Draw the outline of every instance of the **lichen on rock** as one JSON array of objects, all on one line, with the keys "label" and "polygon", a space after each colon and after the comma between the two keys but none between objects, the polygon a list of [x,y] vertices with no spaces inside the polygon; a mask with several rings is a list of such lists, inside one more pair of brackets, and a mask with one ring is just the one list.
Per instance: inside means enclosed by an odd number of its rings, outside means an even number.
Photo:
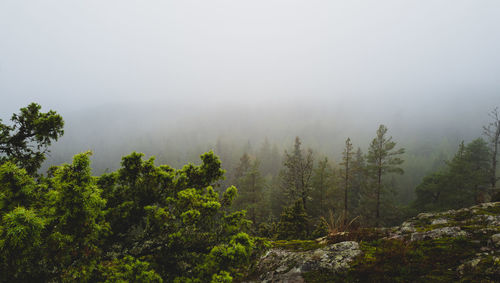
[{"label": "lichen on rock", "polygon": [[274,248],[270,250],[261,258],[257,267],[260,277],[261,282],[304,282],[303,274],[315,270],[326,269],[333,273],[349,268],[350,264],[361,252],[358,243],[353,241],[345,241],[314,250],[308,251],[292,251],[281,248]]},{"label": "lichen on rock", "polygon": [[258,282],[435,282],[463,281],[468,282],[499,282],[500,274],[500,202],[476,205],[472,207],[435,213],[422,213],[406,221],[400,226],[390,228],[366,230],[336,235],[321,239],[321,244],[304,243],[304,249],[288,248],[300,246],[292,240],[289,244],[281,243],[270,250],[262,257],[257,265]]}]

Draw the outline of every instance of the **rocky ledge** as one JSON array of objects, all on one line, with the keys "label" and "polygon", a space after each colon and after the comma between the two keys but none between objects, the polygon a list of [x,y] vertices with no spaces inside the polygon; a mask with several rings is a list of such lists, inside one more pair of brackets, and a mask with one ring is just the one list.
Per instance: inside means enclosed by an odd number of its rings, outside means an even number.
[{"label": "rocky ledge", "polygon": [[313,244],[309,241],[280,242],[263,255],[256,266],[252,282],[448,282],[452,281],[471,282],[500,282],[500,202],[486,203],[468,208],[437,213],[422,213],[397,227],[381,229],[366,229],[333,235]]}]

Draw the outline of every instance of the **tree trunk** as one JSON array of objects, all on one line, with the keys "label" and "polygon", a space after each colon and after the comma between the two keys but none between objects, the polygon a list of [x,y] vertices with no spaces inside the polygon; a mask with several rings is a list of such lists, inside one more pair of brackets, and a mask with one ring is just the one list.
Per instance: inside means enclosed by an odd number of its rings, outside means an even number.
[{"label": "tree trunk", "polygon": [[376,221],[375,226],[378,227],[379,225],[379,220],[380,212],[379,214],[380,208],[380,201],[381,183],[381,177],[382,171],[381,173],[381,168],[379,167],[378,171],[378,175],[377,192],[377,198],[376,215]]},{"label": "tree trunk", "polygon": [[495,142],[493,155],[492,164],[492,182],[491,180],[492,188],[492,193],[495,193],[496,187],[496,180],[497,182],[496,174],[496,170],[497,162],[496,158],[498,151],[498,147],[500,132],[500,130],[497,130],[497,134],[494,141]]},{"label": "tree trunk", "polygon": [[252,196],[253,194],[252,203],[252,221],[255,228],[256,226],[256,194],[255,190],[256,182],[256,177],[253,173],[252,175]]},{"label": "tree trunk", "polygon": [[348,205],[347,203],[348,199],[347,195],[348,185],[349,178],[348,180],[349,165],[349,161],[347,157],[346,162],[346,167],[345,184],[344,203],[344,216],[343,214],[344,221],[343,219],[344,227],[347,223],[347,213]]}]

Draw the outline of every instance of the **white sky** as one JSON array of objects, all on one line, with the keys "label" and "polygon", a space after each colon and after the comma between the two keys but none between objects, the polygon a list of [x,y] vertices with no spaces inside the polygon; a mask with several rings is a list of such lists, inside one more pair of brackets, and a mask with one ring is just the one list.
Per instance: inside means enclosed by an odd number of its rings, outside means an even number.
[{"label": "white sky", "polygon": [[343,108],[358,104],[364,112],[375,107],[387,112],[428,111],[433,107],[440,111],[468,107],[477,102],[485,112],[500,104],[500,0],[382,0],[366,1],[220,0],[134,1],[0,0],[0,117],[5,118],[32,101],[40,102],[45,109],[52,108],[64,112],[103,104],[147,102],[164,103],[175,101],[215,107],[226,102],[239,105],[317,102],[321,104],[329,103]]}]

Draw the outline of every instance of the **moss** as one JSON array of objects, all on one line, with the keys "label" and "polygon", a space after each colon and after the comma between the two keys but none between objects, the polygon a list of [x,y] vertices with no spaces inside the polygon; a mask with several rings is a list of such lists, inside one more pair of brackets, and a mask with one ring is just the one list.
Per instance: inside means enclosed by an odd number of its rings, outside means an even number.
[{"label": "moss", "polygon": [[467,282],[498,282],[497,278],[500,270],[500,258],[496,256],[489,255],[481,259],[479,263],[471,270],[466,273],[462,279],[462,281]]},{"label": "moss", "polygon": [[412,221],[415,228],[418,232],[418,229],[424,229],[424,228],[429,226],[430,225],[432,220],[428,218],[423,218],[425,219],[415,219]]},{"label": "moss", "polygon": [[363,252],[361,256],[357,258],[353,264],[351,269],[341,274],[334,275],[332,280],[348,282],[449,282],[457,279],[456,267],[460,265],[460,262],[473,256],[481,244],[472,242],[464,238],[442,238],[440,239],[416,242],[408,242],[396,240],[379,240],[365,243],[361,243],[360,247]]},{"label": "moss", "polygon": [[451,214],[447,217],[449,217],[453,220],[458,221],[464,221],[470,219],[471,219],[473,213],[469,210],[459,210],[461,211],[457,211],[455,214]]},{"label": "moss", "polygon": [[499,205],[495,205],[490,207],[482,208],[475,209],[475,213],[477,214],[492,215],[497,216],[495,215],[500,215],[500,207]]},{"label": "moss", "polygon": [[332,244],[344,241],[354,241],[358,242],[363,241],[372,241],[383,237],[388,236],[388,230],[379,228],[363,228],[357,229],[352,231],[328,235],[327,242],[328,240],[328,244]]},{"label": "moss", "polygon": [[461,225],[461,223],[457,221],[453,220],[449,220],[445,223],[441,224],[430,224],[424,227],[422,227],[423,231],[418,231],[420,232],[424,232],[436,229],[447,227],[452,227],[456,226],[460,227]]},{"label": "moss", "polygon": [[[407,240],[392,239],[382,238],[388,235],[387,229],[360,229],[347,233],[331,236],[327,239],[330,244],[340,241],[351,240],[359,242],[362,253],[351,264],[349,269],[339,273],[326,269],[309,271],[302,275],[306,282],[454,282],[498,282],[497,278],[500,273],[500,253],[489,250],[481,252],[482,248],[490,245],[491,236],[500,232],[500,226],[489,226],[489,215],[500,215],[500,204],[489,207],[476,207],[431,215],[427,215],[409,220],[417,232],[424,232],[445,227],[459,227],[469,235],[465,237],[447,237],[429,240],[411,242],[407,239],[412,234],[407,232],[403,235]],[[316,249],[321,245],[313,241],[275,241],[272,246],[292,250],[301,251]],[[432,220],[441,219],[446,219],[447,223],[431,225]]]},{"label": "moss", "polygon": [[280,248],[293,251],[307,251],[317,249],[322,247],[325,246],[313,240],[277,240],[279,241],[274,241],[271,243],[272,247],[276,248]]},{"label": "moss", "polygon": [[306,283],[332,283],[339,282],[335,275],[331,270],[325,269],[319,269],[321,270],[316,270],[307,272],[303,274],[303,277]]}]

